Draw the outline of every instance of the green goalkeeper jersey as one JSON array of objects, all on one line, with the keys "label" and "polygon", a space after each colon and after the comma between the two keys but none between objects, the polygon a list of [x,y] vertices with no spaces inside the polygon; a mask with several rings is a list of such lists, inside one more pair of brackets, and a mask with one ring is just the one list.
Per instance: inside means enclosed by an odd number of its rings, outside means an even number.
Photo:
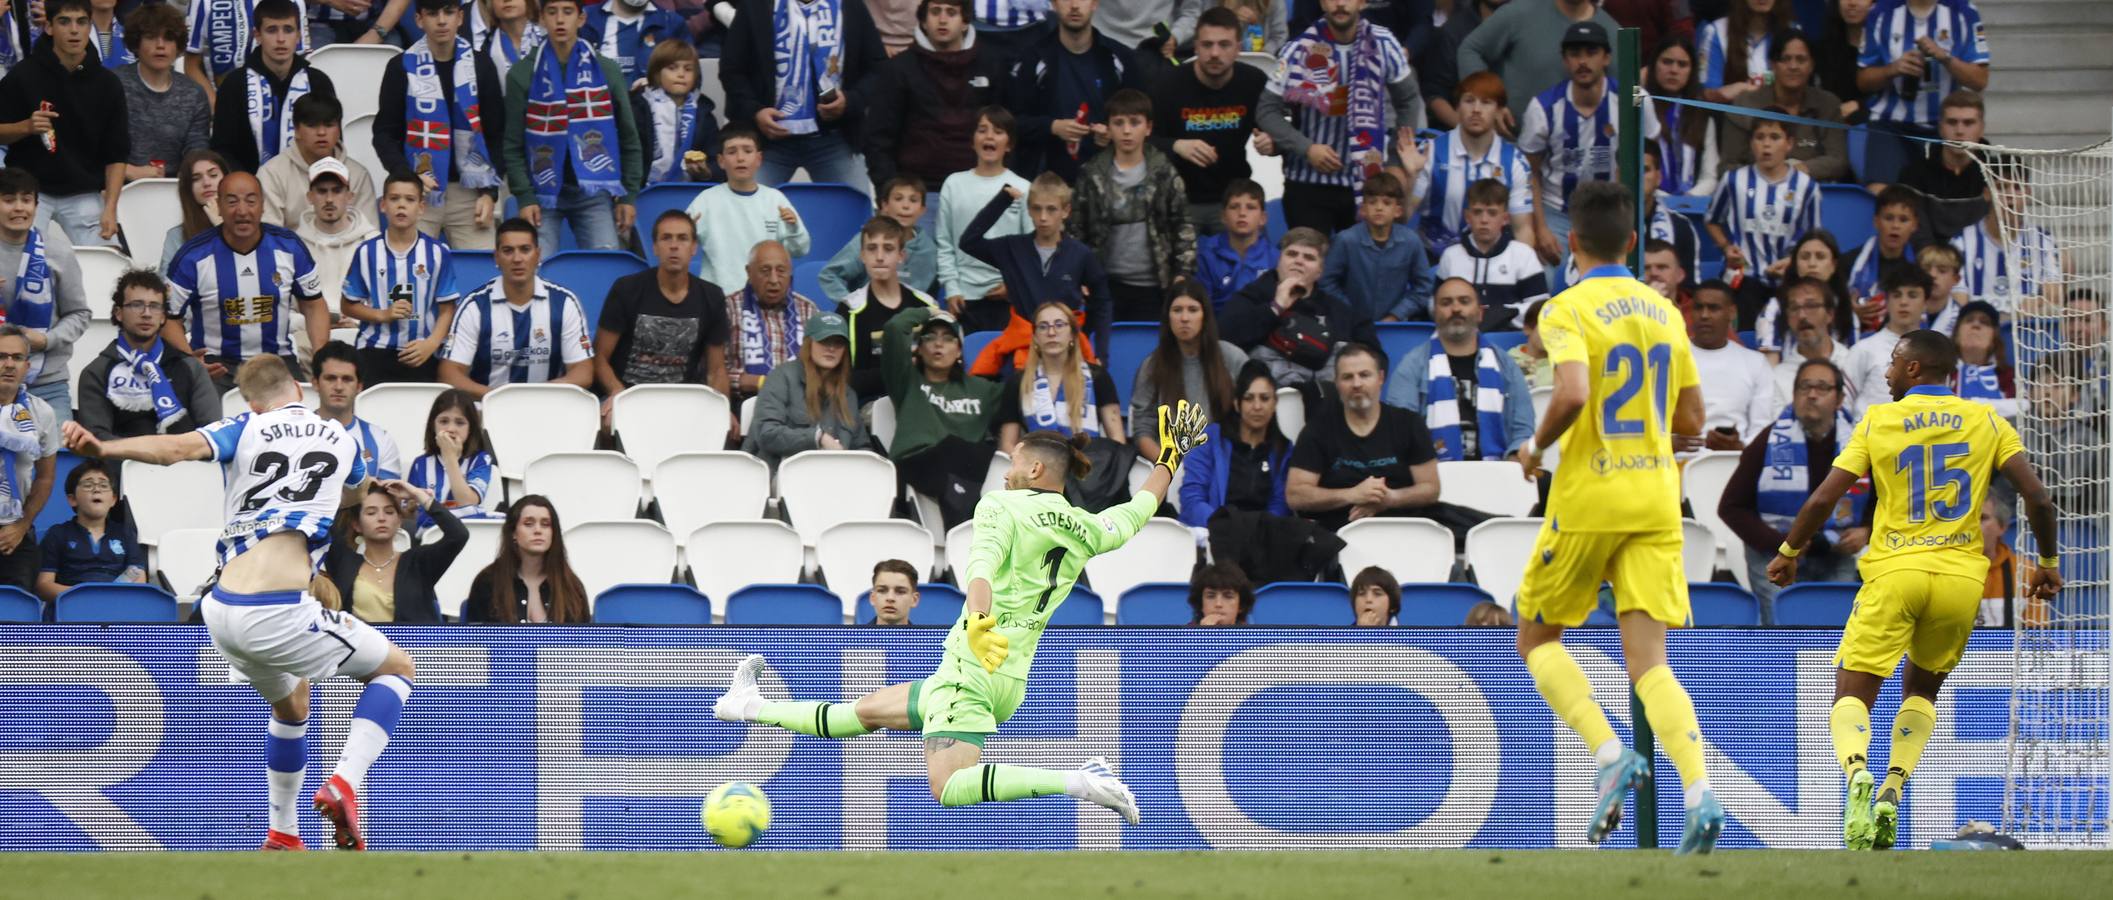
[{"label": "green goalkeeper jersey", "polygon": [[[1122,547],[1151,518],[1160,503],[1148,492],[1140,492],[1129,501],[1097,514],[1071,506],[1060,493],[1038,490],[1007,490],[985,494],[977,506],[973,541],[963,584],[980,577],[990,581],[995,632],[1008,637],[1010,653],[996,673],[1025,680],[1040,636],[1058,605],[1067,598],[1088,558]],[[955,623],[945,642],[948,653],[981,667],[968,647],[964,619]]]}]

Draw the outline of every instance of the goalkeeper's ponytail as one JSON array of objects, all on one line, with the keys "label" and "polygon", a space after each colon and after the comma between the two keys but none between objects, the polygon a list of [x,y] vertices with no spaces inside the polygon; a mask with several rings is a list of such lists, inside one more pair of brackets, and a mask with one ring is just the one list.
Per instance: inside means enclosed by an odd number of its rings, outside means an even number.
[{"label": "goalkeeper's ponytail", "polygon": [[1049,468],[1066,471],[1070,479],[1084,479],[1092,468],[1090,460],[1084,451],[1091,441],[1091,436],[1081,433],[1067,438],[1055,432],[1041,431],[1030,433],[1023,437],[1015,448],[1015,452],[1031,452]]}]

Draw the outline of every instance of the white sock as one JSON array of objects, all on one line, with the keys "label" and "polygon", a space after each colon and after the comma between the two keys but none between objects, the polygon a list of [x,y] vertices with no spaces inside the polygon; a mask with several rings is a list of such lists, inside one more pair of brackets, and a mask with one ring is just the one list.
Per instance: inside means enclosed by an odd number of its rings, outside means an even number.
[{"label": "white sock", "polygon": [[[299,796],[305,775],[305,766],[288,770],[268,767],[269,828],[289,836],[299,836]],[[288,724],[273,718],[269,725],[269,737],[281,747],[288,757],[281,764],[298,762],[305,737],[306,723]]]},{"label": "white sock", "polygon": [[1624,747],[1616,738],[1604,742],[1594,750],[1594,756],[1598,764],[1603,766],[1612,764],[1619,760]]},{"label": "white sock", "polygon": [[1081,799],[1088,799],[1087,788],[1087,774],[1078,770],[1065,773],[1065,793],[1071,797]]},{"label": "white sock", "polygon": [[389,743],[390,733],[412,688],[409,681],[398,676],[389,675],[374,678],[363,692],[334,773],[347,781],[356,793],[364,794],[368,770]]},{"label": "white sock", "polygon": [[1685,789],[1685,808],[1692,809],[1698,807],[1704,798],[1711,794],[1711,788],[1707,779],[1700,779]]}]

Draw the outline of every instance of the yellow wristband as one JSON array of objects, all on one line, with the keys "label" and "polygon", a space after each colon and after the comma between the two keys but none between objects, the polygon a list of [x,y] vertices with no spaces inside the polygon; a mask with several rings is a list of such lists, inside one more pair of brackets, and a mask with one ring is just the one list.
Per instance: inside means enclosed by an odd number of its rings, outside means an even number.
[{"label": "yellow wristband", "polygon": [[1778,551],[1781,556],[1794,559],[1800,556],[1803,551],[1793,548],[1786,542],[1779,546]]},{"label": "yellow wristband", "polygon": [[2055,557],[2042,556],[2037,559],[2037,564],[2039,568],[2048,569],[2058,569],[2060,562],[2059,556]]}]

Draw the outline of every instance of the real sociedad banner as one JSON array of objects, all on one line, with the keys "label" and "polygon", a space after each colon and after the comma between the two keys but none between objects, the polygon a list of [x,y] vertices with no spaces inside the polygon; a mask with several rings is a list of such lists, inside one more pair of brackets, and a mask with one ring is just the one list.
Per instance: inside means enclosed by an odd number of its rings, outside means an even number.
[{"label": "real sociedad banner", "polygon": [[[666,850],[707,848],[698,806],[711,787],[730,778],[758,782],[775,806],[764,849],[1579,847],[1594,791],[1591,758],[1537,697],[1507,629],[1052,629],[1042,641],[1026,703],[988,747],[986,760],[1068,768],[1106,754],[1140,797],[1144,826],[1126,829],[1111,812],[1062,798],[944,810],[930,797],[917,736],[885,733],[835,742],[713,720],[709,706],[742,653],[767,655],[767,696],[835,700],[927,674],[939,658],[941,631],[858,628],[439,627],[385,628],[418,659],[417,691],[365,797],[372,847],[393,850]],[[227,684],[225,664],[195,626],[0,626],[0,850],[252,849],[264,834],[266,706],[245,686]],[[1725,846],[1837,847],[1843,787],[1827,738],[1835,631],[1702,630],[1675,634],[1672,661],[1698,706],[1711,751],[1711,778],[1731,818]],[[1923,847],[1969,818],[2000,822],[2011,656],[2008,633],[1977,633],[1939,703],[1938,730],[1904,804],[1902,844]],[[335,758],[360,686],[340,679],[316,693],[306,791],[313,791]],[[1582,630],[1571,643],[1625,737],[1628,707],[1613,630]],[[1661,842],[1674,846],[1681,825],[1678,778],[1660,758]],[[1874,718],[1890,722],[1899,695],[1889,686]],[[1882,725],[1871,749],[1875,762],[1889,750]],[[303,815],[310,838],[327,833],[310,812]],[[1634,845],[1627,821],[1612,843]]]}]

